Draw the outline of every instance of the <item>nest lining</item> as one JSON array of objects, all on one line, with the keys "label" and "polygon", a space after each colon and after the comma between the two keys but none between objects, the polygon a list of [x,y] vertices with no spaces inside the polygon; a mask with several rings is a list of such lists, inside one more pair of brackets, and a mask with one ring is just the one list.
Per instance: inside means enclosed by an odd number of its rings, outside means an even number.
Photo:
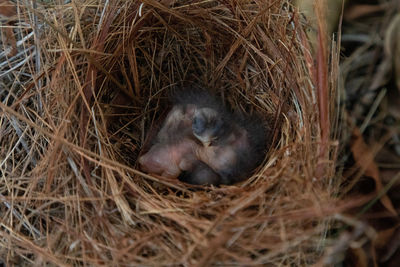
[{"label": "nest lining", "polygon": [[[120,265],[149,264],[171,265],[178,264],[242,264],[300,265],[315,262],[323,251],[322,241],[330,218],[323,218],[324,210],[320,203],[332,203],[335,184],[313,184],[318,157],[318,116],[311,78],[304,57],[306,47],[301,35],[303,28],[296,13],[288,1],[190,1],[183,3],[171,1],[157,1],[112,2],[107,6],[99,6],[97,13],[85,5],[62,9],[41,9],[51,24],[43,34],[43,58],[52,68],[46,70],[43,80],[41,118],[34,113],[40,105],[27,103],[17,109],[18,116],[8,109],[5,114],[8,121],[14,115],[32,133],[28,138],[36,163],[30,162],[30,168],[22,168],[24,157],[14,157],[17,166],[2,171],[9,187],[2,187],[2,194],[11,197],[16,208],[28,217],[12,225],[12,231],[26,237],[22,241],[11,236],[2,239],[11,241],[8,252],[1,251],[7,258],[24,263],[45,261],[55,264],[116,264]],[[250,179],[232,186],[212,187],[192,187],[179,182],[140,173],[136,160],[150,131],[158,125],[169,108],[167,97],[169,91],[189,83],[197,84],[210,89],[235,109],[263,114],[271,123],[273,143],[264,162]],[[9,145],[2,141],[4,157],[17,141],[15,131],[8,131]],[[61,12],[64,18],[59,21],[50,18],[52,12]],[[332,176],[333,161],[328,166],[326,176]],[[35,95],[29,95],[30,102],[38,101]],[[32,177],[28,185],[22,177]],[[13,217],[9,210],[4,210],[9,218]],[[33,242],[36,249],[32,251],[29,242]]]}]

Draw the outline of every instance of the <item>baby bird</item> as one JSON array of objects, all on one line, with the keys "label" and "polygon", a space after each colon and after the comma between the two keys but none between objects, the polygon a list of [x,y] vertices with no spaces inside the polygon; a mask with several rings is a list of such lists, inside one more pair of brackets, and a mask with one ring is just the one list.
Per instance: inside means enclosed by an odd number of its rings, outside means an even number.
[{"label": "baby bird", "polygon": [[197,145],[193,140],[186,138],[190,133],[191,121],[191,117],[187,112],[185,107],[176,104],[168,114],[160,130],[157,135],[154,143],[148,152],[139,158],[139,162],[143,170],[149,172],[161,175],[165,177],[174,178],[178,177],[181,172],[179,165],[184,158],[187,158],[187,162],[191,161],[187,157],[194,158],[193,148]]},{"label": "baby bird", "polygon": [[197,90],[179,95],[177,102],[183,105],[195,105],[191,126],[193,134],[202,144],[200,148],[196,150],[196,157],[212,169],[216,173],[220,176],[219,184],[231,184],[243,180],[261,162],[265,155],[267,129],[262,120],[255,116],[250,117],[240,113],[233,114],[227,111],[220,100],[203,90]]},{"label": "baby bird", "polygon": [[179,178],[182,181],[191,184],[199,185],[203,185],[207,184],[209,185],[214,184],[212,185],[217,185],[221,184],[221,177],[211,168],[206,164],[199,160],[197,160],[192,162],[192,166],[187,171],[183,171]]},{"label": "baby bird", "polygon": [[231,184],[242,180],[248,176],[251,172],[264,158],[267,132],[263,122],[255,116],[251,117],[240,113],[232,114],[223,105],[221,101],[203,89],[181,91],[173,97],[174,104],[156,138],[155,143],[148,152],[138,159],[142,169],[149,172],[172,178],[180,177],[183,181],[193,184]]},{"label": "baby bird", "polygon": [[175,105],[167,116],[156,138],[155,142],[148,152],[139,158],[139,162],[143,170],[147,172],[158,174],[164,177],[171,178],[176,178],[183,173],[182,178],[183,181],[194,184],[219,184],[219,176],[208,166],[200,161],[196,157],[196,152],[199,148],[198,141],[193,136],[191,128],[192,126],[192,120],[195,110],[195,105],[189,105],[185,106],[181,105]]},{"label": "baby bird", "polygon": [[158,174],[164,177],[169,178],[176,178],[180,175],[182,171],[192,167],[187,163],[183,163],[182,159],[186,158],[186,162],[192,162],[197,161],[194,155],[193,149],[193,145],[198,145],[188,140],[182,140],[181,142],[173,143],[169,144],[157,143],[152,146],[148,152],[139,158],[139,162],[143,170],[150,173]]},{"label": "baby bird", "polygon": [[[198,135],[204,146],[197,152],[197,158],[205,163],[221,176],[221,183],[226,184],[231,184],[242,180],[248,176],[253,169],[260,163],[265,154],[265,130],[260,122],[246,116],[234,116],[235,120],[223,123],[225,129],[230,129],[227,131],[216,131],[206,127],[203,131],[204,135],[200,133]],[[210,113],[206,112],[208,121],[217,120],[215,113]],[[209,137],[209,132],[214,132]],[[212,140],[210,145],[208,140]]]}]

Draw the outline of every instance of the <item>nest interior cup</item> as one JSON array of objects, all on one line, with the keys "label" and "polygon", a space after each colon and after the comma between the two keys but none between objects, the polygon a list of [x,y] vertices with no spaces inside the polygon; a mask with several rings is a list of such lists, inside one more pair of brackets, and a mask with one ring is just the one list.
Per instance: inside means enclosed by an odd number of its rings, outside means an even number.
[{"label": "nest interior cup", "polygon": [[[115,75],[121,77],[129,92],[131,104],[140,111],[140,119],[137,113],[123,119],[123,126],[129,121],[136,121],[127,129],[136,136],[134,153],[118,153],[125,158],[132,156],[131,162],[138,170],[137,157],[146,146],[146,137],[155,135],[171,105],[167,99],[170,92],[193,84],[207,89],[220,97],[228,106],[250,114],[255,113],[262,114],[269,122],[272,130],[271,137],[275,136],[274,144],[263,165],[268,166],[271,162],[271,155],[274,161],[282,157],[282,147],[293,144],[297,127],[303,123],[308,123],[309,131],[314,131],[310,123],[315,113],[313,106],[309,105],[312,94],[308,71],[299,55],[303,55],[305,47],[297,31],[301,26],[299,22],[293,20],[295,15],[290,4],[285,1],[245,1],[241,2],[195,1],[180,3],[173,1],[159,2],[145,1],[131,4],[127,9],[128,16],[120,16],[120,25],[129,25],[127,30],[109,42],[107,52],[113,52],[115,56],[108,58],[109,62],[104,64]],[[186,210],[181,214],[158,215],[155,221],[168,229],[172,228],[192,240],[188,242],[171,237],[181,248],[174,258],[180,261],[185,257],[192,263],[207,258],[206,246],[194,244],[192,238],[197,235],[204,236],[213,223],[222,217],[223,221],[206,240],[204,244],[211,244],[218,235],[229,236],[233,225],[250,224],[241,220],[246,212],[252,213],[249,208],[254,204],[259,206],[261,201],[275,201],[267,193],[269,189],[277,187],[279,192],[285,177],[281,181],[270,179],[287,163],[282,161],[273,168],[265,168],[261,166],[253,176],[238,187],[217,189],[201,193],[197,192],[184,193],[179,198],[169,193],[164,195],[162,201],[175,208]],[[250,239],[242,237],[240,242],[231,249],[243,257],[244,262],[255,256],[251,253],[244,257],[240,251],[240,245],[247,246]],[[135,177],[136,185],[146,188],[155,186],[149,180]],[[146,210],[154,205],[153,192],[143,196],[150,205],[138,204]],[[224,207],[235,217],[228,227],[227,211],[222,208],[231,197],[236,201]],[[249,195],[258,195],[254,201],[243,207],[237,206],[240,201],[245,201]],[[262,244],[252,247],[252,253],[258,253],[264,249]],[[158,184],[156,194],[164,194],[166,189]],[[231,259],[228,255],[222,252],[215,259]],[[164,253],[160,257],[167,262],[172,259]],[[241,192],[240,197],[232,197],[232,192]],[[179,185],[178,190],[185,192],[185,186]],[[254,225],[250,231],[261,228]],[[167,206],[159,205],[160,211]],[[256,239],[256,233],[252,232],[251,236]],[[293,176],[300,175],[293,170]],[[194,245],[194,251],[187,252]],[[169,182],[174,184],[179,181],[175,180]],[[111,81],[109,87],[115,88]]]},{"label": "nest interior cup", "polygon": [[[290,28],[290,11],[286,16],[279,13],[291,7],[288,3],[250,2],[224,4],[218,1],[178,3],[173,1],[160,4],[145,1],[132,4],[127,9],[128,16],[121,16],[119,26],[130,25],[126,31],[106,41],[105,51],[114,55],[102,60],[102,65],[121,81],[124,89],[118,90],[112,79],[105,78],[104,89],[97,89],[104,102],[124,104],[129,115],[110,125],[121,134],[120,128],[130,123],[126,129],[131,132],[125,135],[134,136],[134,153],[125,153],[132,147],[125,147],[122,159],[133,165],[142,149],[146,150],[150,137],[155,135],[170,106],[167,96],[173,91],[189,86],[198,86],[209,90],[221,98],[230,108],[249,114],[261,114],[275,132],[267,133],[271,139],[275,133],[275,142],[282,124],[282,111],[288,113],[293,107],[288,103],[298,84],[297,78],[287,74],[295,73],[300,66],[295,65],[290,58],[291,53],[299,52],[301,48],[293,41],[290,50],[280,42],[289,41],[281,25]],[[140,110],[140,119],[137,113],[129,113],[133,109]],[[279,14],[276,19],[272,19],[272,14]]]},{"label": "nest interior cup", "polygon": [[[21,177],[33,177],[30,183],[15,184],[15,191],[23,198],[14,201],[25,211],[27,206],[36,211],[27,216],[30,228],[21,222],[14,230],[22,235],[29,229],[38,229],[25,244],[23,240],[4,246],[14,251],[23,251],[20,247],[31,248],[31,241],[39,248],[32,253],[21,252],[20,261],[43,263],[82,265],[207,265],[215,263],[239,265],[257,264],[306,265],[317,261],[323,249],[321,239],[325,233],[329,218],[321,218],[319,203],[331,201],[336,184],[313,186],[314,170],[318,160],[319,130],[316,97],[307,58],[310,53],[299,14],[288,0],[234,1],[179,1],[167,0],[117,1],[111,0],[95,9],[89,6],[40,9],[53,27],[44,28],[42,56],[52,67],[43,74],[46,84],[41,93],[42,117],[33,123],[25,122],[30,127],[41,125],[31,143],[39,147],[31,152],[37,159],[37,164],[12,173]],[[259,114],[269,123],[271,144],[267,156],[249,179],[235,185],[216,187],[190,187],[174,179],[164,179],[141,172],[137,161],[142,151],[146,150],[171,106],[168,97],[170,93],[189,85],[201,86],[220,97],[227,107],[249,114]],[[12,150],[12,142],[20,137],[14,136],[9,143],[2,142],[5,151]],[[53,13],[62,13],[60,22],[51,20]],[[32,112],[16,107],[17,111],[5,110],[18,117],[17,112]],[[326,174],[334,169],[334,162],[327,162]],[[35,102],[32,110],[41,105]]]}]

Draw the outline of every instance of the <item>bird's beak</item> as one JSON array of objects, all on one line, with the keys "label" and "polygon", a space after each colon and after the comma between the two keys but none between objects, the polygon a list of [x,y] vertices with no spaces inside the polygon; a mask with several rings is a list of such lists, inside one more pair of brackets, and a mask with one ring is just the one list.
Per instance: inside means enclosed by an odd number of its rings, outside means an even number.
[{"label": "bird's beak", "polygon": [[204,147],[206,147],[206,148],[210,146],[211,145],[211,141],[205,141],[207,142],[203,142]]}]

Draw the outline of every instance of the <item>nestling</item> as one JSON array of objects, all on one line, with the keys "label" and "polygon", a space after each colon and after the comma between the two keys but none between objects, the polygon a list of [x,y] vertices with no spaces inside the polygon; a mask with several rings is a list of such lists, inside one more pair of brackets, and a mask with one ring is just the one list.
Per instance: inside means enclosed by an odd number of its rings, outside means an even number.
[{"label": "nestling", "polygon": [[204,145],[196,150],[196,157],[214,170],[220,177],[219,183],[224,184],[231,184],[237,182],[246,178],[257,165],[260,164],[265,155],[267,139],[267,128],[264,122],[256,116],[248,116],[241,113],[229,113],[220,100],[204,90],[192,90],[187,93],[180,94],[177,99],[177,103],[188,106],[195,106],[192,122],[192,129],[193,135]]},{"label": "nestling", "polygon": [[188,162],[190,157],[194,157],[193,146],[197,145],[194,141],[187,138],[186,137],[191,134],[190,130],[192,119],[186,111],[184,107],[180,105],[176,105],[168,114],[160,130],[157,135],[154,143],[148,152],[139,158],[139,162],[143,170],[152,173],[159,174],[165,177],[174,178],[178,177],[182,170],[179,167],[181,161],[186,157]]},{"label": "nestling", "polygon": [[191,132],[192,120],[195,110],[195,106],[191,105],[185,106],[179,105],[175,105],[166,117],[162,127],[157,135],[155,142],[148,152],[139,158],[139,163],[144,171],[170,178],[176,178],[182,174],[182,180],[189,183],[196,184],[218,184],[219,176],[208,166],[200,161],[196,157],[196,152],[200,147],[198,142]]},{"label": "nestling", "polygon": [[[214,125],[210,124],[195,135],[203,143],[203,147],[198,152],[197,157],[213,169],[217,173],[221,176],[221,183],[225,184],[229,184],[237,182],[246,178],[255,167],[259,164],[265,155],[266,135],[266,131],[261,121],[241,114],[233,115],[229,120],[219,117],[218,113],[210,111],[207,109],[197,111],[205,121],[223,121]],[[219,129],[219,124],[222,124],[222,129]],[[195,123],[196,116],[193,121]]]},{"label": "nestling", "polygon": [[267,132],[263,122],[259,119],[239,113],[232,114],[225,108],[220,100],[203,90],[188,90],[177,94],[174,98],[175,105],[167,117],[156,138],[155,143],[148,152],[138,160],[143,170],[164,176],[174,178],[179,176],[183,181],[194,184],[231,184],[242,180],[247,177],[260,162],[264,158]]}]

